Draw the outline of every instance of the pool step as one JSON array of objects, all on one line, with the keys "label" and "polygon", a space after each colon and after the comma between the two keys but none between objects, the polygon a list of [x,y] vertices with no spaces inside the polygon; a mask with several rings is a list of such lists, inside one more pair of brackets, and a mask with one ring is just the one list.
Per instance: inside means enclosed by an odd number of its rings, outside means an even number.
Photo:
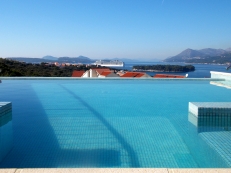
[{"label": "pool step", "polygon": [[12,121],[12,106],[11,102],[0,102],[0,162],[7,154],[11,149],[12,148],[13,138]]},{"label": "pool step", "polygon": [[0,102],[0,127],[6,124],[10,121],[12,120],[12,112],[11,114],[12,110],[12,106],[11,102]]},{"label": "pool step", "polygon": [[188,120],[193,124],[198,127],[204,126],[217,127],[222,127],[226,129],[227,130],[231,130],[231,102],[189,102],[189,115]]}]

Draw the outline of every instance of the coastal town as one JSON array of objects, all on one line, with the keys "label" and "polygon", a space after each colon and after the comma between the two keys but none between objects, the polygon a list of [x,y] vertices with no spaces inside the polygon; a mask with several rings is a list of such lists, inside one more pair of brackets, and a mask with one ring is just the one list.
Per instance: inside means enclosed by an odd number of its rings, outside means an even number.
[{"label": "coastal town", "polygon": [[[140,72],[136,70],[135,71],[131,71],[114,69],[109,68],[110,66],[115,67],[114,64],[116,64],[116,66],[123,66],[124,64],[123,62],[115,61],[106,62],[104,61],[95,61],[97,62],[93,64],[95,65],[87,64],[88,65],[80,64],[63,63],[59,64],[58,62],[52,63],[56,66],[64,67],[67,66],[76,66],[78,67],[83,66],[90,67],[90,69],[85,71],[86,70],[73,70],[72,77],[89,78],[117,78],[115,77],[120,78],[118,77],[125,78],[170,78],[185,78],[187,77],[187,73],[185,76],[181,75],[163,74],[157,74],[153,76],[151,76],[148,74],[144,72]],[[106,67],[104,66],[105,64],[106,66]]]},{"label": "coastal town", "polygon": [[[86,71],[82,71],[74,70],[72,74],[72,77],[92,78],[102,78],[113,77],[130,78],[151,78],[153,77],[144,72],[139,72],[127,71],[121,70],[117,71],[115,70],[111,70],[108,68],[91,68],[91,69]],[[177,75],[161,74],[157,74],[152,78],[184,78],[188,76]]]},{"label": "coastal town", "polygon": [[[145,78],[184,78],[188,76],[170,74],[167,72],[187,72],[191,69],[195,68],[190,66],[168,65],[159,65],[143,66],[139,66],[140,70],[134,69],[128,70],[121,66],[118,61],[109,63],[99,64],[94,63],[92,64],[70,63],[62,62],[64,63],[56,62],[29,63],[28,63],[15,60],[7,59],[0,58],[0,76],[13,77],[18,77],[22,76],[31,77],[65,77],[88,78]],[[149,69],[154,69],[161,74],[156,73],[155,75],[149,73]],[[114,66],[115,62],[117,66]],[[124,65],[123,61],[121,64]]]}]

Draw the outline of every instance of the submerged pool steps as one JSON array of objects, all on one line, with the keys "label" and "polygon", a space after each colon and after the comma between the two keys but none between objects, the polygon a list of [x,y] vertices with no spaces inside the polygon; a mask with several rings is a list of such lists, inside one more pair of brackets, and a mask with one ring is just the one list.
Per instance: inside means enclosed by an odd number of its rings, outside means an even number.
[{"label": "submerged pool steps", "polygon": [[12,147],[13,136],[12,125],[12,121],[11,123],[12,117],[12,103],[10,102],[0,102],[0,163],[3,159],[11,149]]},{"label": "submerged pool steps", "polygon": [[231,130],[231,102],[189,102],[189,115],[188,120],[197,127],[204,127],[208,126],[213,127],[221,127],[226,130]]}]

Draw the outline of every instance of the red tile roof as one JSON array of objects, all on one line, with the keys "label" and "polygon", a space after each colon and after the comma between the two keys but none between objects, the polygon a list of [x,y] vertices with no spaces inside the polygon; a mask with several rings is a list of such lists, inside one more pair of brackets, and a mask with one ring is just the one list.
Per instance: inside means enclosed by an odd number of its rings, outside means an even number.
[{"label": "red tile roof", "polygon": [[138,78],[143,76],[144,74],[145,76],[145,73],[137,72],[128,72],[121,76],[122,77],[137,77]]},{"label": "red tile roof", "polygon": [[82,77],[82,75],[86,72],[84,71],[80,71],[74,70],[72,74],[72,77]]},{"label": "red tile roof", "polygon": [[106,76],[108,75],[111,74],[111,71],[104,71],[99,75]]},{"label": "red tile roof", "polygon": [[120,72],[115,73],[120,76],[124,75],[126,73]]},{"label": "red tile roof", "polygon": [[152,77],[154,78],[185,78],[185,76],[178,75],[174,75],[162,74],[156,74],[156,75]]},{"label": "red tile roof", "polygon": [[135,76],[136,78],[141,77],[145,75],[144,73],[140,73]]},{"label": "red tile roof", "polygon": [[108,68],[92,68],[92,70],[96,70],[98,74],[99,73],[100,74],[105,71],[110,71],[110,69]]},{"label": "red tile roof", "polygon": [[106,70],[111,70],[108,68],[90,68],[93,70],[103,69]]}]

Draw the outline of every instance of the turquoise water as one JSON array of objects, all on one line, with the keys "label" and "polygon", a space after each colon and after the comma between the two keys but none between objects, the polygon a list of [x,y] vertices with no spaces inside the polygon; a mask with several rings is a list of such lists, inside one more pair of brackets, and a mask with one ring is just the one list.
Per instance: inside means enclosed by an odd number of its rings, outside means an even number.
[{"label": "turquoise water", "polygon": [[0,163],[1,168],[68,167],[166,167],[170,168],[231,167],[231,132],[217,127],[204,127],[198,128],[189,121],[188,102],[231,102],[231,89],[210,85],[208,81],[143,80],[26,80],[3,80],[0,86],[0,101],[12,101],[13,111],[12,125],[13,129],[13,146],[9,154]]}]

